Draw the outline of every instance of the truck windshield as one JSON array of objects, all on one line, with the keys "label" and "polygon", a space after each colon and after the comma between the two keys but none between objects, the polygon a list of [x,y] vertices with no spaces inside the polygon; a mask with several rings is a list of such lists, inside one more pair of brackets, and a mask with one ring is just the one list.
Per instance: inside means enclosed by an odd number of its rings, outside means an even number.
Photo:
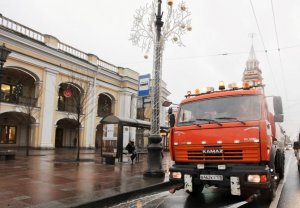
[{"label": "truck windshield", "polygon": [[[241,96],[231,96],[215,98],[195,101],[188,103],[182,104],[180,108],[178,120],[177,125],[203,124],[208,123],[238,122],[245,124],[244,120],[245,121],[254,120],[258,120],[261,118],[261,114],[260,97],[257,95],[245,95]],[[216,122],[210,122],[214,120]]]}]

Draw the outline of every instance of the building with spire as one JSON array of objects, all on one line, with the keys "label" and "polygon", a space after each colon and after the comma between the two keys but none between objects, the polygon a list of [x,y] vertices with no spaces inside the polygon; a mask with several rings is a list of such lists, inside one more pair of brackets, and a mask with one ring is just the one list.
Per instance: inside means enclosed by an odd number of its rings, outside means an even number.
[{"label": "building with spire", "polygon": [[259,67],[259,62],[256,58],[254,48],[252,42],[251,48],[250,50],[248,59],[246,63],[246,67],[243,73],[243,77],[242,79],[243,83],[244,81],[253,82],[253,81],[262,83],[263,78],[262,77],[262,72]]}]

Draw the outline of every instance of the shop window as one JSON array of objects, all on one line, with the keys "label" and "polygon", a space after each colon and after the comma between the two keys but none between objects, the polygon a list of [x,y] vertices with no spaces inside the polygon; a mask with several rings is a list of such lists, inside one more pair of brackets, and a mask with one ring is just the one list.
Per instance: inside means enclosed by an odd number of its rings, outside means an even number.
[{"label": "shop window", "polygon": [[16,101],[16,97],[15,92],[16,87],[15,85],[3,84],[5,83],[1,84],[1,94],[2,98],[1,96],[2,101],[7,102],[11,102]]},{"label": "shop window", "polygon": [[16,126],[0,126],[0,144],[15,144],[16,142]]}]

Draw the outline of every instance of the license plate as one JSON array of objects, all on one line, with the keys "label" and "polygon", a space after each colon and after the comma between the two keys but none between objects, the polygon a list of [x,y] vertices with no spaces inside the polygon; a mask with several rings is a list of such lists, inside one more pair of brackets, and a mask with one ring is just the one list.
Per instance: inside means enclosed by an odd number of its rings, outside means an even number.
[{"label": "license plate", "polygon": [[185,174],[184,177],[184,189],[187,191],[192,192],[193,190],[192,180],[192,176],[190,175]]},{"label": "license plate", "polygon": [[204,174],[200,175],[200,180],[206,180],[219,181],[223,181],[223,176],[221,175],[202,175]]},{"label": "license plate", "polygon": [[240,196],[241,195],[240,182],[239,177],[235,177],[231,176],[230,178],[231,186],[231,193],[232,195],[236,195]]}]

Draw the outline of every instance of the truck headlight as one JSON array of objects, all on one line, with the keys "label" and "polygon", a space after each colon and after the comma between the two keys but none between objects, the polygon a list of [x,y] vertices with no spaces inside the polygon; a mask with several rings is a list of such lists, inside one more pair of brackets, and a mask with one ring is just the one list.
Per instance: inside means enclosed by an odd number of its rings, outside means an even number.
[{"label": "truck headlight", "polygon": [[170,177],[176,179],[181,179],[182,177],[182,176],[181,172],[170,172]]},{"label": "truck headlight", "polygon": [[263,183],[267,182],[267,175],[248,175],[247,180],[249,181],[247,182],[259,183]]},{"label": "truck headlight", "polygon": [[248,175],[248,182],[259,183],[260,181],[260,176],[258,175]]}]

